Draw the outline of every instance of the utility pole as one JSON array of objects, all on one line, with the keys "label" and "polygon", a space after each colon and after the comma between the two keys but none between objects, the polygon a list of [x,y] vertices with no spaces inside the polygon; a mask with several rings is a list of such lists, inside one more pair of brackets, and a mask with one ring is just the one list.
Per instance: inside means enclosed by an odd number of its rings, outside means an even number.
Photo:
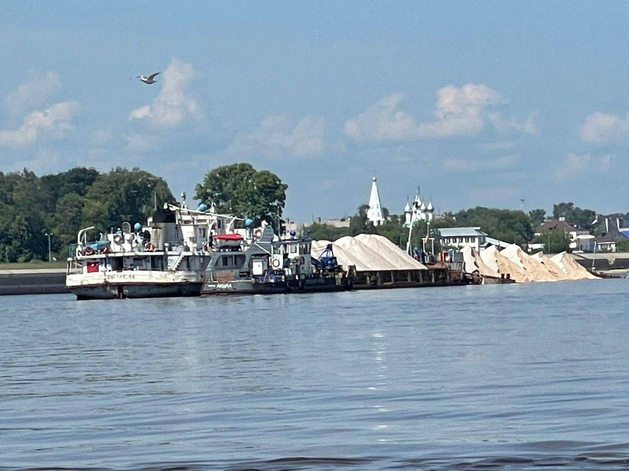
[{"label": "utility pole", "polygon": [[48,238],[48,247],[49,263],[53,262],[52,261],[51,250],[51,235],[52,237],[53,233],[45,233],[45,237],[46,235]]}]

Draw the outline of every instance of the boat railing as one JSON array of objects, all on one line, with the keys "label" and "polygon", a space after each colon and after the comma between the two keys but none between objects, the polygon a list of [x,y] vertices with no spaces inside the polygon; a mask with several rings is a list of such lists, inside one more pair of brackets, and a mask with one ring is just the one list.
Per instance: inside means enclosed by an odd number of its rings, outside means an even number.
[{"label": "boat railing", "polygon": [[184,256],[184,245],[176,246],[173,254],[168,256],[168,269],[172,271],[177,269],[182,260]]}]

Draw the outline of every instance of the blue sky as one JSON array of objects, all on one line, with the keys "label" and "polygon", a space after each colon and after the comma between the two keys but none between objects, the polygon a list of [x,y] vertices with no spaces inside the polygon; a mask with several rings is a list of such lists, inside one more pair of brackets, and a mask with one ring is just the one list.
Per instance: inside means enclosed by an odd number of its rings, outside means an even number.
[{"label": "blue sky", "polygon": [[[629,139],[629,9],[624,2],[173,2],[44,2],[0,1],[0,171],[29,168],[40,174],[82,165],[108,170],[116,166],[139,166],[166,178],[174,192],[192,192],[208,168],[243,160],[278,174],[290,187],[285,215],[297,220],[353,214],[368,198],[372,174],[377,174],[383,205],[398,214],[419,185],[441,212],[480,205],[504,208],[534,208],[552,209],[553,202],[568,201],[603,212],[628,211]],[[134,76],[163,70],[152,87],[134,80]]]}]

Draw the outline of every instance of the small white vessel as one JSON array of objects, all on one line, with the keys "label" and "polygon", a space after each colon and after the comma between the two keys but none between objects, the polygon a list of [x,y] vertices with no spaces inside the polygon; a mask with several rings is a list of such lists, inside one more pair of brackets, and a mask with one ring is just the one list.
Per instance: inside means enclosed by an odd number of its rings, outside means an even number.
[{"label": "small white vessel", "polygon": [[108,299],[179,296],[200,296],[205,277],[205,271],[210,260],[207,219],[203,214],[189,214],[184,200],[179,206],[168,205],[149,219],[146,227],[136,223],[132,229],[130,223],[123,223],[121,228],[108,234],[100,234],[98,240],[89,242],[88,235],[95,228],[89,227],[78,232],[77,245],[68,261],[66,287],[80,299]]}]

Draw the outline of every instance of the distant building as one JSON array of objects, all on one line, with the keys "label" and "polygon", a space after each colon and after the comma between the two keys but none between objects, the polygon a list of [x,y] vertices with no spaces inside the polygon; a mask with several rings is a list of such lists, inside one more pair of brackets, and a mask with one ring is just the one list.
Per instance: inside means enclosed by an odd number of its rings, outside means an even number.
[{"label": "distant building", "polygon": [[434,217],[434,207],[431,200],[427,205],[422,200],[420,193],[420,188],[418,187],[417,193],[412,204],[407,201],[404,211],[405,220],[404,227],[411,227],[423,221],[431,222]]},{"label": "distant building", "polygon": [[451,246],[460,249],[464,247],[469,246],[479,251],[484,247],[487,242],[487,234],[481,231],[479,227],[458,227],[454,228],[442,228],[438,229],[440,236],[442,246]]},{"label": "distant building", "polygon": [[598,215],[596,220],[598,223],[597,231],[598,235],[596,236],[595,243],[597,252],[617,252],[618,248],[618,243],[629,238],[629,227],[624,227],[625,223],[623,219],[624,215],[620,214],[612,214],[610,215]]},{"label": "distant building", "polygon": [[369,202],[369,208],[367,214],[367,218],[374,226],[378,226],[383,224],[385,220],[383,216],[382,209],[377,184],[377,178],[374,176],[373,178],[370,197]]},{"label": "distant building", "polygon": [[594,249],[591,243],[592,236],[590,236],[589,231],[577,228],[569,224],[562,218],[559,219],[547,221],[535,228],[534,233],[537,236],[541,236],[547,234],[551,231],[563,231],[566,237],[570,238],[569,248],[572,250],[593,251]]},{"label": "distant building", "polygon": [[335,218],[326,220],[323,224],[334,227],[339,228],[349,228],[350,226],[351,221],[351,217],[347,216],[340,218]]},{"label": "distant building", "polygon": [[349,228],[351,221],[351,217],[345,216],[341,218],[335,218],[324,220],[320,217],[315,218],[312,222],[305,222],[307,223],[291,221],[288,217],[285,220],[284,227],[287,234],[294,230],[298,234],[304,234],[307,229],[314,223],[321,224],[337,228]]},{"label": "distant building", "polygon": [[535,228],[534,232],[536,236],[543,235],[551,231],[557,230],[561,230],[567,235],[571,232],[579,230],[562,219],[557,220],[551,220],[547,221],[540,225]]},{"label": "distant building", "polygon": [[491,246],[495,246],[497,249],[502,250],[508,247],[513,244],[493,238],[487,236],[486,239],[485,237],[486,242],[482,248],[487,248]]}]

